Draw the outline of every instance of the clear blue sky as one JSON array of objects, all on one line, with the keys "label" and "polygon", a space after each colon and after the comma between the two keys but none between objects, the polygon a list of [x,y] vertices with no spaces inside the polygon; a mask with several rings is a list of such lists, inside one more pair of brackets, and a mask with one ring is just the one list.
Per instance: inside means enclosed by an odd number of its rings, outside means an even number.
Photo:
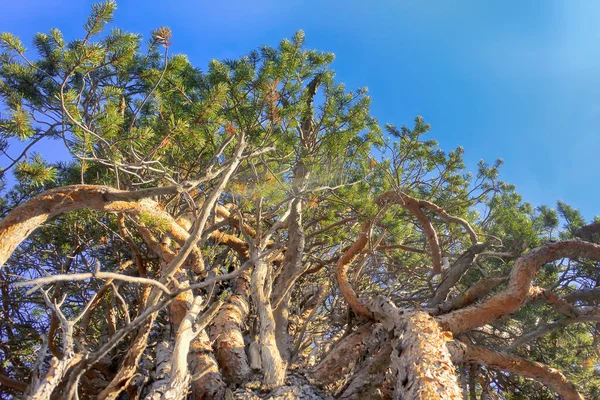
[{"label": "clear blue sky", "polygon": [[[187,54],[193,63],[204,70],[210,58],[234,58],[264,43],[274,45],[297,30],[305,29],[308,47],[335,52],[337,78],[352,88],[368,86],[373,99],[373,113],[382,123],[411,124],[415,115],[422,115],[432,126],[432,134],[447,151],[461,144],[465,148],[468,165],[472,168],[481,157],[490,162],[498,158],[504,158],[502,178],[517,185],[518,190],[530,203],[554,205],[559,198],[582,210],[588,219],[600,213],[600,134],[600,2],[583,0],[493,1],[467,0],[306,1],[290,0],[223,0],[219,1],[187,0],[120,0],[115,23],[123,29],[144,34],[161,25],[171,26],[173,33],[173,51]],[[90,2],[82,0],[1,0],[0,30],[15,33],[29,44],[33,33],[59,27],[69,39],[80,36]],[[51,149],[37,148],[45,157],[52,158]]]}]

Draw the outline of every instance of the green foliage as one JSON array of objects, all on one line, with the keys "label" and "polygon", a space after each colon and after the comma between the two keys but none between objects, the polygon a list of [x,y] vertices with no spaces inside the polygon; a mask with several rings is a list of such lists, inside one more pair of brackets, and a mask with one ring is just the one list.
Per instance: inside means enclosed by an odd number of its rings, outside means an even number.
[{"label": "green foliage", "polygon": [[101,33],[106,25],[107,24],[112,21],[117,7],[115,0],[109,0],[104,2],[91,4],[91,12],[84,26],[84,28],[87,34],[86,38]]},{"label": "green foliage", "polygon": [[40,154],[35,153],[27,160],[17,163],[15,171],[15,176],[20,183],[26,185],[30,185],[34,187],[39,187],[47,183],[55,182],[56,176],[56,168],[47,164],[42,158]]},{"label": "green foliage", "polygon": [[163,235],[168,229],[170,224],[169,220],[156,215],[145,211],[141,211],[139,218],[139,222],[149,228]]},{"label": "green foliage", "polygon": [[[578,210],[560,201],[555,210],[547,206],[534,207],[523,200],[514,186],[500,180],[501,159],[489,164],[482,160],[472,173],[466,169],[463,148],[441,149],[424,117],[416,117],[411,127],[387,124],[383,130],[370,112],[371,99],[366,88],[350,89],[338,81],[331,67],[335,55],[306,48],[304,32],[299,31],[275,47],[264,46],[234,60],[211,60],[203,73],[185,55],[169,53],[172,33],[166,26],[152,31],[147,45],[141,45],[142,36],[114,28],[106,32],[116,9],[115,1],[94,4],[85,26],[86,37],[68,42],[57,28],[34,36],[31,59],[18,38],[6,33],[0,35],[0,98],[5,108],[0,119],[0,151],[9,152],[16,138],[31,147],[43,139],[60,138],[74,158],[68,163],[51,165],[29,149],[16,159],[12,170],[18,182],[9,190],[3,189],[7,170],[2,170],[0,217],[48,187],[84,183],[130,189],[183,185],[186,181],[201,180],[191,193],[156,197],[166,212],[174,219],[202,205],[223,175],[204,179],[207,171],[225,170],[242,136],[247,144],[240,164],[219,194],[218,205],[226,206],[256,232],[268,232],[286,216],[291,200],[299,203],[305,247],[302,265],[312,272],[301,276],[293,291],[290,315],[302,313],[301,305],[317,293],[321,284],[335,279],[333,269],[342,252],[358,237],[363,222],[375,219],[368,250],[359,255],[360,272],[352,282],[364,299],[383,294],[407,307],[418,307],[431,296],[438,282],[431,279],[431,255],[421,221],[400,205],[380,207],[373,200],[388,190],[400,190],[417,199],[433,202],[451,215],[466,220],[489,247],[489,254],[480,256],[452,290],[451,299],[486,277],[508,276],[518,254],[554,239],[570,239],[586,222]],[[116,216],[88,210],[80,210],[51,219],[31,236],[8,262],[11,283],[18,276],[33,276],[89,270],[98,261],[104,270],[115,270],[140,256],[150,278],[159,276],[159,259],[135,226],[144,225],[162,240],[171,220],[146,211],[119,225]],[[516,353],[561,369],[591,397],[597,393],[598,377],[586,360],[597,362],[594,325],[579,324],[537,339]],[[468,339],[501,351],[511,339],[531,329],[563,317],[543,302],[531,302],[514,314],[489,325],[492,333],[470,332]],[[564,295],[576,289],[598,287],[597,264],[580,260],[549,262],[535,277],[534,284]],[[453,262],[473,245],[463,225],[450,223],[429,209],[422,210],[438,234],[442,255]],[[333,288],[326,301],[315,309],[316,318],[307,327],[307,335],[325,331],[335,335],[351,331],[340,294]],[[21,324],[14,330],[23,337],[46,330],[49,322],[39,307],[43,300],[14,289],[8,297],[25,311],[11,314]],[[550,392],[518,377],[486,370],[486,378],[507,398],[552,398]],[[202,254],[215,273],[227,273],[243,264],[236,254],[217,240],[203,238]],[[62,289],[74,304],[68,312],[75,313],[98,289],[96,281]],[[95,315],[88,339],[94,346],[105,340],[107,321]],[[208,221],[227,234],[246,240],[238,222],[226,224],[213,214]],[[290,236],[288,224],[272,232],[268,249],[284,248]],[[33,363],[36,344],[33,339],[20,343],[13,341],[6,346],[23,351],[25,361]],[[225,301],[235,290],[224,285],[214,297]],[[139,300],[133,285],[123,295],[132,305]],[[273,262],[273,279],[277,280],[281,264]],[[10,366],[12,375],[24,375],[22,371]],[[105,302],[100,308],[105,313],[112,305]],[[67,271],[68,260],[78,260]]]}]

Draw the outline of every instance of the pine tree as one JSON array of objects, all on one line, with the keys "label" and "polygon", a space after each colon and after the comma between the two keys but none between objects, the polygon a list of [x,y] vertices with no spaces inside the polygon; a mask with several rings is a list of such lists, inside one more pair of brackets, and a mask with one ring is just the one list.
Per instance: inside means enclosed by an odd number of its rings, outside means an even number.
[{"label": "pine tree", "polygon": [[[66,42],[58,29],[35,35],[32,53],[13,34],[0,34],[0,96],[5,107],[0,120],[0,149],[5,157],[0,204],[0,394],[1,398],[198,399],[264,398],[421,399],[496,398],[535,399],[599,397],[600,379],[596,370],[600,293],[598,221],[588,225],[577,210],[566,204],[535,209],[521,198],[513,186],[499,179],[500,160],[490,165],[482,161],[473,175],[465,170],[462,147],[446,152],[429,136],[430,126],[419,116],[411,127],[387,125],[383,131],[370,112],[367,89],[349,90],[335,79],[332,54],[306,49],[301,31],[275,48],[264,46],[236,60],[211,61],[205,73],[194,67],[184,55],[169,53],[173,34],[167,26],[156,29],[145,43],[140,35],[108,27],[117,8],[114,1],[93,5],[82,39]],[[64,164],[44,161],[40,144],[64,145],[73,158]],[[13,155],[15,142],[24,150]]]}]

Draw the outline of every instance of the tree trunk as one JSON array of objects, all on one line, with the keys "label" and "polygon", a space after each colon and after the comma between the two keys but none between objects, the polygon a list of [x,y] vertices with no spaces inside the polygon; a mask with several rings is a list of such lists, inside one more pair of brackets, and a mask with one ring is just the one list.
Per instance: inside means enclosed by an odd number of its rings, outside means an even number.
[{"label": "tree trunk", "polygon": [[195,400],[204,400],[221,399],[225,397],[226,384],[223,379],[219,371],[219,367],[213,353],[211,343],[206,331],[202,330],[191,345],[189,357],[189,368],[191,376],[191,388],[192,394],[191,398]]},{"label": "tree trunk", "polygon": [[259,324],[259,342],[261,358],[261,366],[264,373],[264,383],[267,388],[274,388],[283,385],[284,381],[286,368],[283,362],[276,342],[275,333],[275,322],[272,309],[270,303],[269,295],[265,290],[265,284],[271,285],[271,282],[267,282],[270,267],[267,262],[260,260],[255,263],[254,270],[252,274],[252,284],[251,291],[253,302],[257,309]]},{"label": "tree trunk", "polygon": [[215,355],[224,377],[229,383],[238,384],[243,383],[251,371],[245,349],[245,345],[242,330],[247,315],[249,311],[249,272],[244,272],[234,281],[235,293],[221,309],[214,321],[210,330],[210,336],[214,344]]}]

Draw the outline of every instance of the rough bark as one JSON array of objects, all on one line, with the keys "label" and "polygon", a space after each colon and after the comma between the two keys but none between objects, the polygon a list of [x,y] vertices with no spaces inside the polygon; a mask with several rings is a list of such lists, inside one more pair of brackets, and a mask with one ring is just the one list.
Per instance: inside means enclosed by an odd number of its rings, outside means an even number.
[{"label": "rough bark", "polygon": [[219,302],[214,305],[204,317],[206,321],[200,326],[195,326],[196,318],[201,310],[202,306],[202,298],[197,295],[193,300],[185,316],[178,326],[174,344],[167,360],[168,367],[161,369],[162,380],[153,389],[147,398],[149,400],[173,400],[186,398],[190,379],[190,375],[188,371],[188,355],[192,341],[204,327],[220,307],[222,303]]},{"label": "rough bark", "polygon": [[221,376],[217,362],[213,354],[211,343],[206,331],[202,330],[196,338],[191,344],[189,356],[189,368],[191,376],[191,385],[192,399],[197,400],[208,400],[225,398],[225,394],[226,384]]},{"label": "rough bark", "polygon": [[594,235],[600,233],[600,222],[596,222],[582,227],[575,232],[574,231],[574,236],[575,236],[585,241],[592,242],[594,238]]},{"label": "rough bark", "polygon": [[482,303],[446,314],[437,318],[438,322],[446,329],[454,333],[464,332],[482,326],[519,309],[527,299],[532,286],[532,281],[540,267],[546,263],[563,258],[575,258],[582,257],[600,261],[600,245],[577,241],[565,241],[550,244],[533,249],[517,259],[511,273],[508,284],[506,289]]},{"label": "rough bark", "polygon": [[340,389],[345,383],[348,376],[352,375],[357,365],[365,356],[374,345],[373,341],[379,342],[373,334],[380,325],[375,325],[371,323],[367,323],[341,340],[322,360],[311,372],[312,378],[321,385],[333,391]]},{"label": "rough bark", "polygon": [[264,375],[263,381],[266,387],[271,388],[275,388],[282,385],[284,382],[286,366],[282,359],[276,342],[275,333],[275,321],[268,294],[265,288],[266,286],[270,287],[271,283],[267,281],[270,267],[267,262],[260,260],[255,263],[251,279],[251,293],[253,302],[257,310],[259,325],[259,342],[261,358],[261,365]]},{"label": "rough bark", "polygon": [[28,400],[49,400],[59,385],[66,377],[71,367],[78,363],[81,358],[81,355],[68,354],[66,351],[61,361],[53,357],[49,369],[43,378],[36,382],[34,387],[28,392],[30,393],[27,397]]},{"label": "rough bark", "polygon": [[145,400],[160,400],[165,392],[166,393],[170,378],[170,374],[172,366],[170,362],[173,350],[173,346],[171,342],[169,333],[165,332],[163,335],[163,339],[156,345],[154,350],[155,356],[155,367],[152,377],[153,381],[150,387],[149,392],[145,398]]},{"label": "rough bark", "polygon": [[368,359],[356,373],[352,376],[351,380],[341,391],[337,398],[345,400],[375,399],[386,399],[391,398],[393,391],[391,384],[390,377],[385,371],[389,368],[392,349],[391,343],[387,342],[380,351]]},{"label": "rough bark", "polygon": [[[147,340],[155,320],[158,313],[156,312],[147,318],[139,329],[120,365],[118,372],[105,389],[98,395],[98,400],[113,400],[117,398],[121,392],[128,386],[136,371],[138,363],[143,353],[147,346]],[[158,304],[159,297],[150,293],[145,307],[141,307],[138,313],[141,316],[142,310],[154,305]]]},{"label": "rough bark", "polygon": [[234,384],[241,384],[251,372],[246,353],[242,329],[244,323],[249,310],[249,283],[250,278],[248,272],[244,272],[238,277],[234,283],[235,288],[234,293],[220,311],[213,322],[210,332],[211,339],[214,343],[215,356],[226,380]]},{"label": "rough bark", "polygon": [[[0,267],[3,265],[20,243],[24,240],[38,227],[49,219],[61,214],[71,211],[84,208],[108,212],[121,212],[133,215],[145,214],[168,222],[168,231],[178,242],[184,243],[189,235],[168,213],[164,212],[156,202],[148,199],[143,199],[139,202],[126,200],[126,196],[129,192],[122,191],[106,186],[82,185],[72,185],[48,190],[22,204],[11,211],[5,218],[0,221]],[[200,258],[197,248],[193,248],[194,258]]]},{"label": "rough bark", "polygon": [[392,343],[391,366],[393,372],[394,392],[393,399],[462,399],[461,391],[446,343],[450,339],[447,333],[442,331],[435,319],[425,312],[412,310],[405,312],[382,298],[378,298],[369,304],[374,314],[393,335]]},{"label": "rough bark", "polygon": [[302,258],[304,251],[305,242],[304,231],[302,224],[302,200],[298,198],[293,201],[290,214],[288,218],[288,242],[286,248],[285,258],[282,266],[282,270],[274,284],[273,292],[271,296],[274,316],[276,323],[276,339],[280,354],[284,363],[288,363],[291,355],[291,339],[288,330],[289,302],[292,288],[305,269],[302,264]]},{"label": "rough bark", "polygon": [[466,362],[479,364],[487,367],[521,375],[525,377],[530,378],[542,383],[550,388],[560,395],[564,400],[583,400],[583,398],[577,391],[575,387],[571,382],[567,380],[561,372],[557,370],[540,363],[530,361],[511,355],[494,351],[481,346],[466,345],[460,342],[455,342],[448,345],[451,351],[454,362],[458,363],[462,363]]}]

